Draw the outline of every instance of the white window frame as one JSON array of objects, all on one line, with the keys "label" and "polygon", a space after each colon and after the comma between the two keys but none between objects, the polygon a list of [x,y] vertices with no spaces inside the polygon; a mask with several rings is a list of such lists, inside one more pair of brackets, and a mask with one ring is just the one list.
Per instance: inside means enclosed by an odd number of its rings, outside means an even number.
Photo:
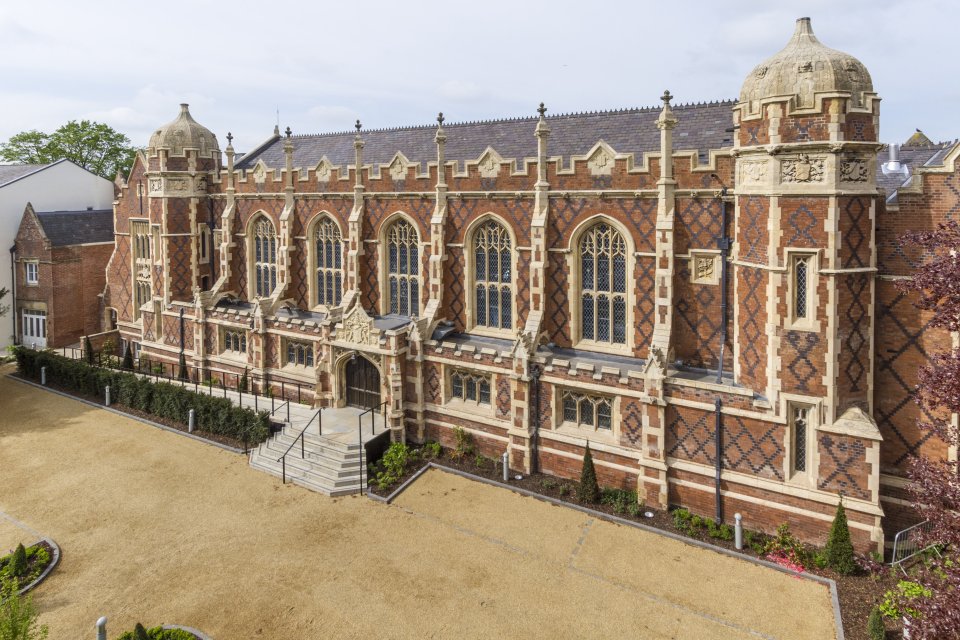
[{"label": "white window frame", "polygon": [[[27,286],[37,286],[39,283],[39,260],[29,260],[24,262],[25,272],[25,282]],[[31,275],[31,270],[32,272],[32,278]]]}]

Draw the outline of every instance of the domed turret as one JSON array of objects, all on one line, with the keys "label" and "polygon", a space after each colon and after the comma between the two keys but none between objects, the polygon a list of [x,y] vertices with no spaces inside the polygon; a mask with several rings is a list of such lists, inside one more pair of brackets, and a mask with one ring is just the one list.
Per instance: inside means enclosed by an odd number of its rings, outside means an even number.
[{"label": "domed turret", "polygon": [[216,137],[212,132],[194,120],[189,112],[188,104],[180,104],[181,111],[177,118],[171,122],[157,129],[151,137],[148,145],[151,150],[163,148],[168,149],[169,155],[174,156],[184,155],[184,149],[196,149],[201,157],[207,157],[215,154],[219,157],[219,149]]},{"label": "domed turret", "polygon": [[853,56],[824,46],[814,35],[809,17],[797,19],[795,32],[786,46],[779,52],[756,67],[745,80],[740,93],[740,101],[745,113],[757,113],[762,99],[782,96],[795,96],[797,108],[811,108],[815,106],[815,94],[821,93],[850,92],[852,107],[863,107],[865,102],[864,93],[873,93],[872,79],[865,66]]}]

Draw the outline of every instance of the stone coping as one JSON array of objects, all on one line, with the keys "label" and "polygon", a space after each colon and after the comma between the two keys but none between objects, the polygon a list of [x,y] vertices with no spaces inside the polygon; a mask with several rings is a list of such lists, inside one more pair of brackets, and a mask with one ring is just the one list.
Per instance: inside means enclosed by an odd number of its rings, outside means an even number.
[{"label": "stone coping", "polygon": [[518,487],[496,481],[442,465],[431,461],[425,465],[387,497],[380,496],[367,492],[367,496],[376,501],[388,504],[394,500],[425,472],[431,469],[435,469],[481,483],[508,490],[558,506],[573,509],[597,518],[669,538],[676,541],[765,567],[802,579],[810,580],[825,585],[829,588],[834,615],[836,640],[845,640],[837,588],[834,580],[811,574],[798,572],[769,561],[757,558],[675,533],[609,514],[579,505],[567,502]]}]

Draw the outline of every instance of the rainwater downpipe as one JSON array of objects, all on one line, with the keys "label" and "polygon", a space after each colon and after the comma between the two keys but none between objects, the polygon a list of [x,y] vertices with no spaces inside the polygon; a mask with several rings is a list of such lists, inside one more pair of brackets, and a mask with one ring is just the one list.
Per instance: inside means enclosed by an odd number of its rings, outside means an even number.
[{"label": "rainwater downpipe", "polygon": [[727,188],[715,173],[710,175],[722,186],[720,195],[721,203],[721,233],[718,239],[718,246],[720,250],[721,264],[721,327],[717,377],[715,382],[722,384],[724,352],[728,334],[728,261],[731,242],[727,234],[728,216],[727,199]]},{"label": "rainwater downpipe", "polygon": [[[16,245],[14,244],[9,249],[11,260],[11,290],[8,294],[10,297],[10,310],[12,318],[13,330],[13,343],[16,345],[20,344],[19,338],[21,333],[18,329],[18,315],[19,311],[16,305],[17,290],[16,289]],[[0,298],[0,307],[4,303]]]},{"label": "rainwater downpipe", "polygon": [[715,522],[722,523],[724,519],[721,490],[721,479],[723,467],[723,433],[722,410],[722,401],[720,397],[715,398],[715,441],[716,445],[715,462]]},{"label": "rainwater downpipe", "polygon": [[533,384],[533,405],[534,427],[533,435],[531,439],[531,473],[537,473],[539,469],[538,460],[538,445],[540,421],[540,400],[541,384],[540,382],[541,370],[539,366],[534,364],[530,368],[530,373]]}]

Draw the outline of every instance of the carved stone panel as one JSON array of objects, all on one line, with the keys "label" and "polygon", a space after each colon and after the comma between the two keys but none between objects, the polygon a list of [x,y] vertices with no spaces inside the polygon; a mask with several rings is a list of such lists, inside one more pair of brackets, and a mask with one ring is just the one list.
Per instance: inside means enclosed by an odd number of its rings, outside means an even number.
[{"label": "carved stone panel", "polygon": [[360,305],[356,305],[344,318],[341,325],[337,329],[337,340],[362,345],[379,345],[379,330],[374,327],[373,320],[366,313]]},{"label": "carved stone panel", "polygon": [[501,167],[500,162],[500,158],[490,151],[488,151],[481,159],[478,165],[478,169],[481,177],[486,178],[494,178],[498,176]]},{"label": "carved stone panel", "polygon": [[324,182],[329,181],[331,174],[332,168],[330,163],[324,158],[318,164],[315,171],[318,180]]},{"label": "carved stone panel", "polygon": [[744,161],[741,165],[741,179],[744,183],[757,184],[763,182],[767,172],[767,162],[762,160],[756,160],[752,161]]},{"label": "carved stone panel", "polygon": [[822,182],[824,178],[824,169],[825,159],[821,157],[812,157],[807,154],[800,153],[796,158],[789,158],[781,160],[781,179],[783,183],[807,183]]},{"label": "carved stone panel", "polygon": [[690,267],[691,281],[696,284],[717,284],[719,281],[719,276],[718,255],[711,253],[707,253],[691,252],[691,263]]},{"label": "carved stone panel", "polygon": [[598,147],[588,160],[587,163],[592,175],[611,175],[614,167],[614,157],[608,150],[602,147]]},{"label": "carved stone panel", "polygon": [[869,178],[869,167],[867,161],[862,158],[851,158],[840,161],[840,178],[841,182],[851,182],[856,183],[867,182]]}]

